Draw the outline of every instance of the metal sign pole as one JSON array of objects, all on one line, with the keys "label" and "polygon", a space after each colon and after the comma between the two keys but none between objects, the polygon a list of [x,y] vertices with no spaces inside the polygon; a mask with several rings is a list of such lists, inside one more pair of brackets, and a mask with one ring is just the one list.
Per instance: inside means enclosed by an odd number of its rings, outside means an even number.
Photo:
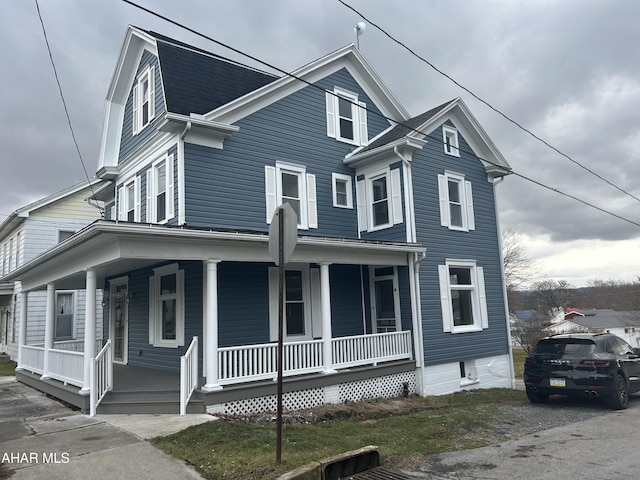
[{"label": "metal sign pole", "polygon": [[284,276],[285,272],[284,265],[284,250],[283,246],[284,240],[284,211],[280,210],[278,213],[279,229],[278,259],[278,275],[279,287],[278,302],[279,306],[278,311],[278,335],[277,358],[277,368],[278,372],[277,379],[277,429],[276,464],[281,464],[282,442],[282,412],[283,408],[282,404],[283,390],[283,335],[284,313]]}]

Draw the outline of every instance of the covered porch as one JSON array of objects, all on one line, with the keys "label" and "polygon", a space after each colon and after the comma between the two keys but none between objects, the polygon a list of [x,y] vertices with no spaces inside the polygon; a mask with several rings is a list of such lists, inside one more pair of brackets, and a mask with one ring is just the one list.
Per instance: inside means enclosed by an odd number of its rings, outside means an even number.
[{"label": "covered porch", "polygon": [[[153,365],[153,344],[146,350],[118,345],[123,338],[113,331],[114,314],[105,315],[106,324],[102,332],[96,332],[94,310],[101,291],[98,285],[109,286],[109,279],[117,279],[116,286],[132,271],[158,271],[167,275],[166,262],[200,265],[202,295],[199,326],[187,323],[182,347],[161,350],[166,358],[175,358],[176,367],[162,373],[163,378],[177,378],[183,414],[190,399],[207,398],[212,402],[218,392],[250,391],[252,386],[272,384],[277,374],[277,344],[267,336],[264,342],[231,342],[221,338],[226,328],[221,317],[219,266],[230,262],[267,263],[269,258],[266,235],[200,231],[168,227],[99,221],[14,273],[23,283],[20,325],[28,325],[27,297],[30,291],[47,288],[47,312],[44,345],[26,345],[26,329],[21,328],[18,369],[40,377],[43,382],[60,382],[66,387],[75,387],[78,395],[87,397],[90,413],[96,413],[99,404],[118,384],[124,367],[133,369],[141,358],[150,363],[136,365],[153,367],[139,372],[162,371],[161,361]],[[307,379],[329,377],[359,370],[380,369],[391,364],[416,365],[414,352],[421,335],[412,333],[419,327],[413,279],[416,267],[414,261],[424,249],[413,244],[384,243],[307,238],[302,238],[294,256],[297,265],[313,265],[317,276],[318,309],[313,315],[320,320],[316,335],[300,340],[288,339],[284,345],[283,366],[284,376],[291,382]],[[381,328],[363,326],[359,335],[333,331],[330,279],[330,266],[355,264],[363,265],[400,266],[406,270],[410,303],[407,323]],[[87,303],[84,341],[65,344],[53,341],[53,300],[58,289],[81,288],[87,291]],[[149,311],[152,296],[132,289],[131,294],[138,312]],[[104,307],[114,306],[113,293],[124,294],[128,309],[129,289],[109,292]],[[138,357],[123,362],[123,349]],[[152,329],[148,316],[146,320],[151,337]]]}]

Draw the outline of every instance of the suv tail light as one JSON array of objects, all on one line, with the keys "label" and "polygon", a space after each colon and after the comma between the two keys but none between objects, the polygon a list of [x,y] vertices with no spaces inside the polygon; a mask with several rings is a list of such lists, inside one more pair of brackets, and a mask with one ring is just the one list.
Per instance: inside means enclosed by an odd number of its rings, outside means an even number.
[{"label": "suv tail light", "polygon": [[610,361],[606,360],[590,359],[585,359],[580,361],[580,365],[589,366],[601,367],[605,367],[609,366],[610,362]]}]

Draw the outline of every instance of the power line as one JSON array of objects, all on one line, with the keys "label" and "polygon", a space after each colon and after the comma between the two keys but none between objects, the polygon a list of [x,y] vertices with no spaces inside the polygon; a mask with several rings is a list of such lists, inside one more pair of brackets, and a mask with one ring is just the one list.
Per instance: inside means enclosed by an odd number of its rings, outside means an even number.
[{"label": "power line", "polygon": [[[58,88],[71,134],[77,153],[88,183],[91,189],[93,197],[96,195],[92,185],[84,162],[78,145],[65,99],[60,82],[48,39],[45,27],[39,6],[38,0],[34,0],[36,7],[38,16],[42,29],[43,34],[54,75]],[[103,210],[99,208],[102,216],[104,214]]]},{"label": "power line", "polygon": [[640,202],[639,198],[610,181],[552,145],[498,109],[466,87],[461,84],[449,75],[438,68],[432,63],[417,53],[405,44],[390,34],[384,29],[366,17],[353,7],[349,5],[342,0],[337,1],[351,10],[364,20],[372,25],[394,42],[428,65],[438,73],[449,80],[508,121],[516,126],[543,144],[591,174],[623,193]]},{"label": "power line", "polygon": [[[335,96],[339,96],[334,93],[280,68],[211,37],[170,18],[135,3],[130,0],[121,0],[124,2],[143,11],[218,45],[231,51],[268,67],[323,92],[328,92]],[[518,173],[513,170],[508,171],[514,175],[549,190],[579,202],[587,206],[614,217],[634,225],[640,227],[640,223],[631,220],[585,201],[573,195],[561,191],[524,175]],[[379,112],[366,107],[364,109],[393,123],[425,136],[439,143],[445,145],[442,140],[396,120],[386,116]],[[459,150],[469,154],[491,165],[504,169],[504,167],[495,163],[477,156],[474,152],[467,151],[460,149]],[[238,62],[234,62],[247,68],[253,68]],[[354,102],[345,99],[354,105],[363,108]]]}]

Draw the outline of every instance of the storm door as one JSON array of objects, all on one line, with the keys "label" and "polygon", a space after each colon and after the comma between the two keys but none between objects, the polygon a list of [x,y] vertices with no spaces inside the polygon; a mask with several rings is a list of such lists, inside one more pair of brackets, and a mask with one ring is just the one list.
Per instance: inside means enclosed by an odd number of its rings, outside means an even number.
[{"label": "storm door", "polygon": [[128,342],[128,300],[127,283],[122,284],[111,285],[112,292],[110,302],[110,337],[112,342],[113,360],[115,363],[126,364],[128,360],[127,358]]},{"label": "storm door", "polygon": [[400,317],[397,272],[395,267],[376,267],[372,269],[371,281],[373,329],[374,333],[383,333],[400,331]]}]

